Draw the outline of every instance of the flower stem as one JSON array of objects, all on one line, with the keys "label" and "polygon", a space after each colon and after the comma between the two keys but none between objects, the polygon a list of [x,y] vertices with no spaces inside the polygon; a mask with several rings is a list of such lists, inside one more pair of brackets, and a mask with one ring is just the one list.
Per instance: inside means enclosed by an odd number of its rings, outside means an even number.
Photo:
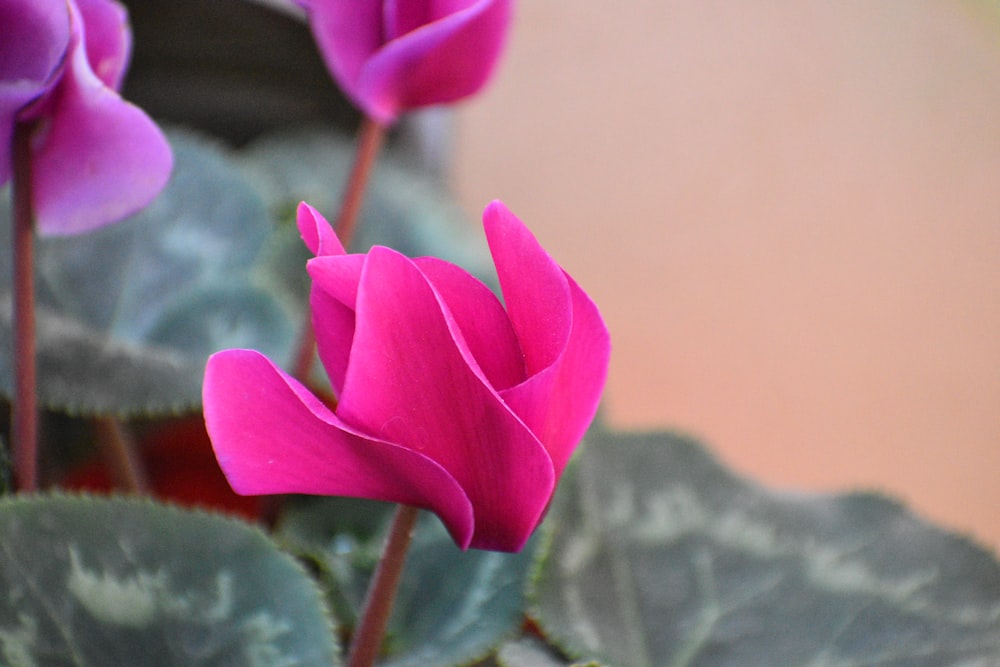
[{"label": "flower stem", "polygon": [[[385,136],[385,128],[372,119],[365,117],[360,125],[353,165],[340,202],[340,207],[334,222],[334,227],[343,246],[348,249],[352,239],[369,178]],[[293,376],[307,385],[314,355],[315,339],[308,311],[304,320],[292,371]]]},{"label": "flower stem", "polygon": [[351,644],[347,667],[371,667],[379,653],[398,586],[406,555],[418,514],[418,509],[400,504],[396,511],[382,557],[370,583],[361,617]]},{"label": "flower stem", "polygon": [[124,424],[117,417],[96,417],[93,422],[93,427],[103,449],[105,461],[112,470],[115,487],[133,494],[147,495],[149,487],[144,467],[136,448],[135,440]]},{"label": "flower stem", "polygon": [[384,139],[385,131],[384,127],[366,116],[361,123],[353,166],[341,201],[341,205],[334,226],[336,232],[345,249],[350,245],[371,171]]},{"label": "flower stem", "polygon": [[13,259],[13,315],[14,399],[12,409],[12,437],[16,478],[20,490],[30,493],[38,489],[38,431],[34,294],[34,217],[32,201],[30,141],[34,123],[15,123],[13,143],[13,227],[12,231]]}]

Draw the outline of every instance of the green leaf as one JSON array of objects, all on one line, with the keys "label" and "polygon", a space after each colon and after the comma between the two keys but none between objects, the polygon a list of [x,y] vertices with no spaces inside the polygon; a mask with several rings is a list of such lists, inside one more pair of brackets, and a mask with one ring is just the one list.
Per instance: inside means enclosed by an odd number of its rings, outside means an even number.
[{"label": "green leaf", "polygon": [[[169,134],[175,157],[175,168],[169,184],[153,204],[131,218],[84,235],[38,239],[36,255],[39,391],[42,402],[53,408],[81,414],[150,414],[174,412],[199,405],[203,368],[209,353],[229,347],[254,347],[282,363],[289,359],[302,315],[284,294],[277,294],[260,278],[265,269],[256,267],[275,234],[298,236],[293,228],[276,228],[261,198],[227,152],[204,137],[176,131]],[[4,305],[0,322],[0,386],[9,396],[12,380],[9,305]],[[0,258],[0,295],[9,304],[9,257]],[[0,245],[9,233],[9,204],[0,207]],[[289,255],[295,270],[304,274],[304,262]],[[276,272],[269,257],[268,275]]]},{"label": "green leaf", "polygon": [[138,665],[162,666],[219,665],[273,667],[303,667],[335,664],[338,655],[333,631],[315,586],[294,560],[282,553],[257,529],[230,518],[178,509],[139,500],[23,496],[0,500],[0,587],[5,593],[0,604],[0,664],[16,667]]},{"label": "green leaf", "polygon": [[770,491],[727,472],[694,441],[672,434],[630,434],[594,433],[563,484],[547,524],[552,542],[533,589],[533,612],[549,638],[573,654],[627,667],[662,665],[673,667],[839,666],[922,667],[1000,664],[1000,565],[992,555],[963,537],[951,535],[918,519],[897,504],[875,494],[809,495]]}]

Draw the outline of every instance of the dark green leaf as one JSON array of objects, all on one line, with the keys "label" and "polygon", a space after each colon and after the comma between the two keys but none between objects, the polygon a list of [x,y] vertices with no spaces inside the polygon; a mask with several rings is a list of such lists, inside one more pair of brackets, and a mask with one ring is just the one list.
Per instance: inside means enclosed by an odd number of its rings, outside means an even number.
[{"label": "dark green leaf", "polygon": [[316,588],[295,561],[281,552],[258,530],[233,519],[167,507],[147,501],[54,496],[9,498],[0,502],[0,586],[5,593],[0,604],[0,663],[11,667],[139,665],[188,667],[192,665],[277,667],[334,665],[337,654],[333,631]]},{"label": "dark green leaf", "polygon": [[773,492],[728,473],[695,442],[672,434],[634,435],[594,433],[562,488],[550,517],[551,546],[534,588],[534,613],[548,636],[573,654],[601,659],[622,667],[660,665],[679,667],[835,666],[928,667],[1000,664],[1000,566],[991,554],[967,540],[920,521],[897,504],[873,494],[822,496]]}]

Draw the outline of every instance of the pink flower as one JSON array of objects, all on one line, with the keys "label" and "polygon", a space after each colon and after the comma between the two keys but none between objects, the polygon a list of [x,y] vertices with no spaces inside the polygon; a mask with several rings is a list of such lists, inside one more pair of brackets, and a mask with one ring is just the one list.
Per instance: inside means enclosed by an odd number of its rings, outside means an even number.
[{"label": "pink flower", "polygon": [[0,186],[10,179],[13,169],[12,142],[16,123],[34,123],[31,145],[33,204],[40,232],[55,235],[78,234],[120,219],[147,205],[166,184],[172,165],[171,150],[159,129],[140,109],[122,100],[116,91],[120,87],[130,54],[131,40],[125,8],[111,0],[0,0],[0,125]]},{"label": "pink flower", "polygon": [[227,349],[209,358],[203,395],[206,423],[219,462],[235,491],[242,494],[300,493],[351,496],[397,502],[429,509],[439,516],[459,546],[508,551],[519,551],[540,521],[565,466],[595,414],[606,376],[610,350],[609,335],[596,306],[504,205],[495,201],[484,212],[484,225],[507,307],[484,285],[457,266],[435,258],[409,259],[385,247],[374,247],[368,254],[347,254],[327,222],[309,205],[299,205],[298,222],[304,240],[317,257],[307,264],[313,283],[311,303],[319,353],[339,401],[334,412],[259,352]]},{"label": "pink flower", "polygon": [[312,31],[329,70],[350,99],[370,117],[383,125],[392,123],[403,110],[456,101],[474,94],[483,87],[492,74],[503,46],[512,11],[512,0],[297,0],[308,12]]}]

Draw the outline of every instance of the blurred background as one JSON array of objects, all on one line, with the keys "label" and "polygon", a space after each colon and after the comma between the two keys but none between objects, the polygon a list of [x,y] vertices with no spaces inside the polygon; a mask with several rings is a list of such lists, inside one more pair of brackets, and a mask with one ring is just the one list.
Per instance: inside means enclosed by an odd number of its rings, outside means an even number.
[{"label": "blurred background", "polygon": [[486,94],[461,107],[454,119],[453,183],[471,216],[494,197],[505,199],[600,305],[612,332],[614,351],[604,414],[618,428],[678,428],[703,437],[720,457],[741,473],[782,488],[819,490],[876,489],[905,500],[920,514],[1000,548],[1000,11],[998,4],[937,0],[752,2],[635,0],[625,1],[524,0],[500,75]]}]

